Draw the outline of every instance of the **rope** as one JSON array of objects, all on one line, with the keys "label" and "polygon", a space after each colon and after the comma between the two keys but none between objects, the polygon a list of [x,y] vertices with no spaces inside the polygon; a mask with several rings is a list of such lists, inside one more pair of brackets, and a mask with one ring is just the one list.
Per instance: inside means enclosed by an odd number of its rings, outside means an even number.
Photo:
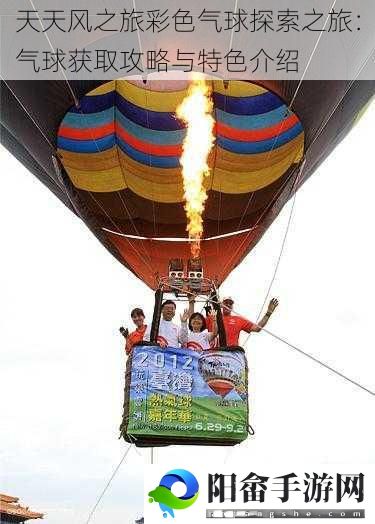
[{"label": "rope", "polygon": [[[373,48],[371,52],[365,60],[362,65],[356,76],[349,84],[347,88],[344,93],[331,111],[327,119],[321,126],[318,130],[313,139],[309,147],[310,148],[321,135],[328,124],[345,98],[355,82],[367,64],[369,60],[372,56],[375,48]],[[295,192],[287,226],[277,263],[269,285],[267,291],[266,295],[257,317],[258,322],[261,313],[269,296],[278,271],[281,259],[283,254],[286,241],[292,219],[296,198],[297,193]],[[299,182],[299,177],[298,175],[295,185],[297,191]],[[244,346],[246,346],[248,340],[251,335],[251,332],[245,340]]]},{"label": "rope", "polygon": [[[309,146],[309,150],[323,132],[352,87],[354,83],[358,78],[361,73],[366,66],[373,54],[375,46],[370,53],[364,61],[357,74],[355,78],[351,80],[347,88],[343,94],[329,114],[327,119],[322,124],[318,130]],[[281,258],[283,253],[287,235],[289,230],[292,216],[295,204],[296,197],[296,193],[295,193],[289,218],[286,231],[281,248],[281,250],[276,266],[275,271],[273,275],[269,286],[263,303],[257,318],[258,321],[262,309],[263,309],[272,287],[279,267]],[[336,2],[335,1],[330,11],[332,11]],[[245,342],[245,346],[250,335],[250,333]],[[295,185],[298,186],[298,177]],[[319,42],[320,37],[317,42],[316,48]],[[324,26],[324,28],[327,23],[327,19]],[[294,96],[292,102],[294,102],[295,98]],[[321,37],[323,33],[319,36]],[[296,186],[296,191],[298,188]],[[308,62],[311,63],[311,60]]]},{"label": "rope", "polygon": [[85,524],[89,524],[93,516],[101,501],[112,482],[119,470],[121,466],[124,462],[133,444],[129,444],[117,466],[115,468],[104,488],[98,498],[91,511],[90,512]]},{"label": "rope", "polygon": [[24,105],[12,89],[6,80],[0,75],[1,80],[7,87],[19,104],[25,113],[27,115],[38,130],[54,153],[56,153],[56,151],[55,147],[46,135],[32,115]]},{"label": "rope", "polygon": [[[306,75],[309,67],[311,63],[319,44],[322,37],[327,24],[330,17],[329,13],[326,19],[322,30],[319,35],[309,59],[303,74],[300,80],[294,95],[289,106],[290,109],[294,103],[299,90]],[[331,14],[338,0],[334,0],[334,1],[329,12]]]},{"label": "rope", "polygon": [[148,259],[151,268],[152,264],[152,260],[150,255],[145,247],[146,240],[142,238],[136,225],[130,213],[125,201],[122,196],[120,191],[117,191],[118,195],[133,227],[135,231],[137,236],[140,238],[142,247],[145,255]]},{"label": "rope", "polygon": [[329,122],[336,112],[338,108],[354,84],[357,80],[361,73],[364,69],[369,61],[372,57],[375,49],[374,47],[363,63],[355,78],[349,82],[348,88],[345,91],[343,95],[340,99],[336,104],[330,113],[327,120],[324,122],[315,135],[309,147],[310,148],[320,136],[328,124]]},{"label": "rope", "polygon": [[[309,147],[310,148],[320,136],[344,99],[372,56],[375,48],[373,48],[368,56],[363,63],[356,76],[350,83],[342,96],[331,111],[326,121],[321,126],[315,135],[314,138]],[[276,266],[266,293],[264,300],[257,317],[257,322],[264,307],[271,290],[277,274],[283,253],[291,223],[296,199],[296,192],[295,192],[291,209],[285,234],[283,240],[279,256],[277,261]],[[299,173],[294,186],[298,189]],[[251,332],[246,339],[244,345],[245,347],[251,335]],[[319,43],[322,33],[321,34],[314,49],[314,53]],[[295,94],[289,107],[294,103],[296,96],[296,92]],[[301,84],[301,80],[296,90],[298,90]],[[330,11],[333,9],[336,2],[335,1]],[[240,223],[241,223],[244,215],[242,215]],[[312,56],[308,63],[311,63]],[[304,75],[305,77],[306,70],[305,71]],[[327,19],[325,23],[326,24],[328,19]]]},{"label": "rope", "polygon": [[[72,96],[76,107],[79,111],[82,117],[86,120],[86,114],[82,110],[79,104],[79,100],[70,84],[70,83],[64,71],[60,66],[61,71],[65,81]],[[151,258],[144,246],[144,242],[142,242],[142,246],[146,256],[149,260],[149,262],[145,263],[144,259],[140,256],[139,251],[131,244],[132,248],[136,251],[138,257],[147,265],[150,270],[150,276],[154,276],[154,272],[152,269],[152,263]],[[114,221],[109,215],[104,208],[95,198],[90,191],[87,191],[101,209],[111,221],[118,231],[122,234],[122,230],[117,226]],[[121,201],[126,211],[134,229],[139,236],[138,231],[133,219],[130,214],[121,196],[120,192],[118,192]],[[45,31],[41,18],[38,13],[38,18],[41,26],[48,42],[53,52],[55,52],[53,45],[49,37]],[[101,152],[96,139],[92,132],[91,135],[91,139],[95,145],[98,152]],[[29,0],[34,10],[36,11],[33,0]],[[87,127],[90,129],[90,126]]]},{"label": "rope", "polygon": [[284,235],[280,251],[275,268],[272,278],[270,282],[263,302],[257,317],[257,322],[258,322],[262,311],[270,294],[273,284],[275,280],[284,250],[286,243],[286,241],[292,220],[296,199],[297,193],[294,193],[292,204],[288,220],[286,229]]},{"label": "rope", "polygon": [[296,351],[315,362],[342,378],[368,393],[373,396],[375,396],[375,392],[369,389],[362,385],[358,382],[345,375],[312,355],[304,351],[300,348],[291,343],[285,339],[266,329],[265,327],[261,329],[269,335],[280,341],[288,346],[292,349]]},{"label": "rope", "polygon": [[[33,0],[29,0],[31,5],[33,9],[37,14],[38,19],[43,32],[45,35],[48,43],[53,53],[55,53],[55,49],[54,48],[47,32],[44,27],[38,11],[35,6],[33,2]],[[68,86],[68,88],[72,96],[74,103],[77,108],[79,107],[79,101],[70,85],[64,70],[61,65],[62,64],[58,63],[58,66],[61,73]]]},{"label": "rope", "polygon": [[[279,336],[264,327],[260,329],[265,332],[269,335],[282,342],[303,355],[319,364],[337,375],[370,394],[375,396],[375,392],[367,388],[349,377],[341,372],[336,370],[324,362],[320,360],[312,355],[299,348],[285,339]],[[198,294],[196,295],[192,292],[183,290],[187,295],[191,295],[200,298],[205,298],[209,302],[213,304],[221,305],[221,301],[216,301],[203,295]],[[173,289],[182,291],[182,289],[175,286],[169,286]],[[232,310],[237,315],[242,316],[238,311]]]},{"label": "rope", "polygon": [[[233,25],[231,32],[229,47],[229,51],[231,51],[233,43],[234,32],[234,28],[235,26]],[[234,13],[237,13],[238,5],[238,0],[235,0]]]},{"label": "rope", "polygon": [[[216,236],[218,237],[216,243],[216,247],[217,257],[219,258],[220,255],[219,250],[220,238],[219,240],[220,232],[220,225],[222,210],[222,204],[223,194],[221,188],[221,179],[220,181],[218,211],[217,221]],[[214,158],[213,171],[212,176],[211,187],[211,191],[213,190],[213,186],[215,177],[216,170],[217,156],[217,144],[216,146],[217,138],[217,126],[215,126],[215,137]],[[228,52],[229,53],[232,49],[234,34],[234,23],[230,34],[230,38]],[[224,112],[228,111],[227,110],[227,95],[226,93],[227,89],[224,89]],[[217,115],[217,108],[218,107],[214,106],[215,120],[216,124],[218,120]],[[238,8],[238,0],[235,0],[234,13],[236,13]]]},{"label": "rope", "polygon": [[[323,34],[323,30],[319,35],[305,68],[304,72],[299,82],[291,100],[288,106],[288,111],[290,111],[296,99],[308,69],[316,52]],[[271,149],[268,153],[267,158],[267,161],[275,148],[278,136],[282,133],[285,123],[285,119],[281,123],[279,131],[274,140]],[[238,232],[243,220],[246,213],[247,213],[248,209],[253,197],[253,193],[252,192],[245,207],[236,230]],[[333,10],[338,0],[334,0],[330,12]],[[329,19],[329,14],[326,19],[324,24],[323,29],[325,28],[327,24]],[[231,252],[233,248],[234,238],[228,251]],[[226,268],[231,266],[227,263],[222,273],[224,276]],[[254,227],[254,228],[259,224],[259,218]],[[290,176],[287,180],[288,182],[293,174],[292,172]],[[245,239],[246,240],[251,232],[249,232]],[[232,257],[231,260],[232,261],[235,257]],[[287,116],[288,112],[284,115]],[[262,217],[265,215],[262,213]],[[236,249],[236,254],[238,251]],[[277,189],[276,195],[278,191]],[[237,6],[237,0],[236,1]]]},{"label": "rope", "polygon": [[[297,192],[295,190],[293,197],[291,209],[290,211],[286,229],[284,235],[280,251],[276,265],[263,302],[258,314],[256,322],[258,322],[262,311],[265,306],[267,300],[269,296],[278,271],[283,254],[286,243],[287,238],[291,224],[293,216],[294,209],[296,201]],[[306,160],[304,160],[303,164],[302,164],[291,192],[293,191],[293,188],[297,186],[305,165]],[[245,347],[250,336],[250,333],[245,341],[244,345]]]},{"label": "rope", "polygon": [[[235,260],[239,251],[246,242],[249,237],[254,231],[263,218],[274,204],[277,200],[288,184],[294,174],[294,171],[292,171],[288,178],[287,178],[283,184],[277,191],[273,198],[269,203],[267,207],[266,207],[258,218],[256,222],[250,229],[246,235],[237,247],[233,252],[231,257],[227,261],[222,270],[221,276],[223,276],[227,270]],[[234,240],[232,240],[232,245],[228,252],[232,252],[233,244]]]},{"label": "rope", "polygon": [[[154,272],[150,264],[147,260],[142,257],[139,251],[133,244],[129,239],[128,237],[124,236],[124,237],[138,257],[149,270],[150,271],[150,275],[154,275]],[[92,192],[88,191],[89,194],[94,201],[112,223],[119,233],[123,234],[122,233],[121,229],[119,228],[112,218],[107,212],[97,199],[93,196]]]},{"label": "rope", "polygon": [[[157,237],[156,216],[155,207],[155,183],[153,179],[151,183],[153,197],[152,202],[153,225],[154,232],[154,236]],[[149,130],[151,129],[150,124],[149,118],[148,99],[148,91],[147,87],[143,90],[145,91],[146,109],[146,113],[147,127]],[[149,168],[151,169],[152,167],[151,157],[151,153],[149,150],[148,155]],[[140,39],[139,31],[138,28],[138,24],[137,27],[137,31],[139,39]],[[151,242],[150,247],[153,248],[153,244]],[[134,7],[135,5],[135,0],[134,1]],[[147,83],[147,78],[146,81]]]},{"label": "rope", "polygon": [[[26,115],[31,121],[38,130],[50,148],[52,152],[53,158],[56,154],[56,150],[55,147],[46,135],[32,115],[31,113],[17,96],[5,79],[0,75],[0,80],[5,84],[12,95],[17,101]],[[55,185],[62,190],[66,192],[64,185],[60,181],[58,177],[57,181],[47,170],[43,169],[44,172]],[[3,123],[4,127],[14,136],[12,130],[7,126]]]},{"label": "rope", "polygon": [[[120,200],[127,214],[133,228],[137,236],[141,238],[141,236],[133,218],[122,196],[121,191],[117,191]],[[118,145],[116,143],[116,153],[119,165],[121,169],[121,173],[125,184],[128,186],[126,179],[125,173],[120,160],[119,149]],[[151,257],[146,248],[147,247],[145,238],[141,243],[142,248],[151,265],[152,263]],[[116,117],[115,125],[117,125],[117,115]],[[115,81],[115,89],[117,85],[117,81]],[[116,116],[116,110],[115,113]],[[145,246],[146,243],[146,247]]]},{"label": "rope", "polygon": [[[137,29],[136,29],[138,41],[139,49],[140,54],[141,52],[142,68],[143,72],[144,72],[146,68],[145,67],[144,57],[142,45],[140,32],[139,31],[139,26],[137,22]],[[133,11],[136,12],[137,12],[136,0],[132,0],[133,7]],[[145,77],[147,80],[147,74],[146,72]]]}]

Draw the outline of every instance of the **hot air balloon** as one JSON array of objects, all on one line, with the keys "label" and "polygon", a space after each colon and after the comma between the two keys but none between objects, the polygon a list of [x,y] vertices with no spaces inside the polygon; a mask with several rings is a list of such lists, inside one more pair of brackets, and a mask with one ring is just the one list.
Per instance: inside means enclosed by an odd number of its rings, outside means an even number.
[{"label": "hot air balloon", "polygon": [[[1,139],[4,146],[13,154],[83,221],[116,258],[152,289],[157,289],[162,275],[166,275],[171,259],[190,259],[179,157],[184,136],[184,126],[175,116],[176,108],[186,94],[188,81],[151,81],[119,80],[105,83],[90,81],[71,82],[49,81],[34,82],[22,81],[3,81],[1,92]],[[204,180],[208,195],[203,217],[204,229],[201,246],[201,259],[203,272],[220,285],[256,244],[290,198],[350,130],[358,115],[375,92],[374,81],[303,81],[294,100],[297,83],[284,81],[251,82],[243,81],[213,81],[212,86],[215,122],[215,145],[209,158],[210,176]],[[75,106],[72,91],[77,101]]]},{"label": "hot air balloon", "polygon": [[235,390],[241,386],[241,380],[242,362],[237,356],[229,352],[225,355],[218,356],[216,351],[206,351],[200,358],[198,364],[199,373],[201,374],[205,381],[214,393],[224,398],[232,391]]},{"label": "hot air balloon", "polygon": [[[167,380],[182,387],[173,397],[161,387],[163,377],[157,369],[149,377],[159,390],[153,391],[152,410],[142,408],[141,397],[129,398],[130,391],[142,390],[133,364],[155,359],[155,368],[159,368],[161,360],[175,357],[167,351],[163,357],[156,346],[161,299],[166,291],[185,294],[190,290],[209,295],[216,304],[217,288],[258,242],[286,203],[352,128],[358,116],[375,92],[375,81],[232,81],[211,80],[210,86],[213,105],[215,142],[208,159],[210,173],[203,181],[207,194],[204,211],[199,263],[191,257],[191,243],[187,234],[180,160],[186,127],[176,116],[176,109],[187,95],[189,80],[169,80],[162,80],[66,81],[2,81],[1,98],[1,138],[3,145],[82,220],[112,255],[157,294],[151,337],[153,347],[137,347],[128,363],[127,397],[123,430],[124,436],[138,445],[174,443],[236,443],[247,437],[247,398],[238,376],[225,376],[225,356],[222,365],[223,376],[211,375],[201,360],[202,383],[225,401],[235,389],[245,405],[230,407],[233,418],[217,420],[211,432],[211,421],[189,419],[189,383],[183,367],[189,360],[181,362],[182,369]],[[158,428],[168,400],[170,404],[167,437]],[[129,428],[129,417],[134,417],[142,430],[136,435]],[[225,334],[218,315],[221,346],[225,347]],[[181,358],[197,358],[194,369],[198,372],[198,357],[182,351]],[[247,373],[246,357],[239,351],[232,356],[240,358]],[[194,435],[187,438],[183,428],[193,428]],[[181,410],[174,409],[174,403],[182,405]]]}]

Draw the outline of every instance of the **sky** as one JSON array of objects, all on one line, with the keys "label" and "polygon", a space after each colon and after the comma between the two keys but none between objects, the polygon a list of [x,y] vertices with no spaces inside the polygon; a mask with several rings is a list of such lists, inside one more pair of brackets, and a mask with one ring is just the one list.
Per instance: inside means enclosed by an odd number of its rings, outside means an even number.
[{"label": "sky", "polygon": [[[4,149],[0,149],[1,202],[0,317],[1,416],[0,449],[0,492],[15,495],[32,508],[46,513],[47,524],[85,523],[91,509],[127,448],[118,438],[123,398],[124,364],[123,341],[117,330],[120,325],[131,326],[129,311],[140,304],[151,319],[153,293],[115,260],[87,229],[85,225]],[[375,293],[373,236],[375,180],[373,174],[373,145],[375,110],[374,103],[353,131],[298,192],[284,251],[271,293],[281,301],[268,329],[375,391],[373,314]],[[257,434],[240,446],[230,449],[172,447],[155,451],[155,461],[176,461],[188,452],[190,461],[249,462],[256,456],[258,462],[298,464],[325,463],[367,464],[375,462],[374,397],[327,371],[265,332],[251,335],[246,348],[250,366],[251,422]],[[234,296],[236,311],[255,321],[263,302],[278,259],[291,208],[290,202],[259,244],[222,286],[222,293]],[[143,466],[150,461],[150,451],[132,448],[90,522],[97,524],[125,524],[143,511]]]}]

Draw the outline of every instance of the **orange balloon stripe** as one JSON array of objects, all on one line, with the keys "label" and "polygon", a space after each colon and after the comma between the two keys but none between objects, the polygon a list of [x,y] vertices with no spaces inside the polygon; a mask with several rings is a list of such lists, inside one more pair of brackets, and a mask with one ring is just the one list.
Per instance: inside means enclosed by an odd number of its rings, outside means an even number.
[{"label": "orange balloon stripe", "polygon": [[98,127],[86,128],[74,128],[65,126],[61,126],[59,130],[59,136],[66,138],[79,140],[83,140],[98,139],[115,133],[115,123],[113,120],[112,122]]},{"label": "orange balloon stripe", "polygon": [[132,135],[125,131],[125,129],[118,123],[116,123],[116,134],[124,140],[128,144],[134,148],[144,153],[164,157],[168,156],[175,157],[180,157],[182,152],[182,145],[168,145],[152,144],[148,142],[142,141],[136,138]]},{"label": "orange balloon stripe", "polygon": [[266,140],[279,136],[280,132],[284,132],[290,129],[300,121],[297,116],[293,114],[285,120],[278,123],[271,127],[253,130],[242,130],[233,128],[221,122],[217,122],[216,125],[217,134],[224,137],[235,140],[248,142]]}]

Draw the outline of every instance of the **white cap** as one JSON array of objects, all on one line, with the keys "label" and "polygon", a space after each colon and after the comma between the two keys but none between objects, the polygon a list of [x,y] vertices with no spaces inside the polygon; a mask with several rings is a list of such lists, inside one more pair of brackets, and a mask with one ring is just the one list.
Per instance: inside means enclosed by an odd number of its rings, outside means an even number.
[{"label": "white cap", "polygon": [[232,297],[228,296],[227,296],[223,298],[222,302],[230,302],[234,303],[234,301]]}]

